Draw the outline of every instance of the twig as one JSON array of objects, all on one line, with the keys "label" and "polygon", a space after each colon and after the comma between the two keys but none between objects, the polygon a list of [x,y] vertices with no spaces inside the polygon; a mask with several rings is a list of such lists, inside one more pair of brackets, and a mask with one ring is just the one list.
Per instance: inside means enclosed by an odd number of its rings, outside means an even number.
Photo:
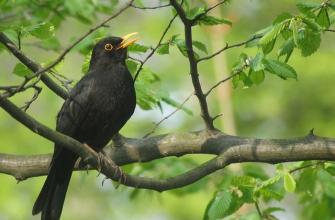
[{"label": "twig", "polygon": [[185,42],[187,50],[188,59],[189,61],[190,73],[192,81],[193,86],[200,105],[201,111],[201,115],[205,123],[207,129],[211,130],[215,130],[214,129],[213,121],[209,113],[208,106],[206,99],[206,97],[203,92],[199,78],[199,75],[197,63],[193,49],[192,30],[192,21],[188,19],[184,10],[178,3],[176,0],[170,0],[170,4],[174,7],[178,14],[184,25]]},{"label": "twig", "polygon": [[325,29],[325,31],[331,32],[335,32],[335,29]]},{"label": "twig", "polygon": [[168,119],[180,110],[182,109],[185,104],[194,94],[194,92],[190,94],[176,109],[156,123],[155,124],[153,129],[142,137],[145,138],[149,136],[154,133],[155,133],[156,130],[159,126],[161,124],[166,120]]},{"label": "twig", "polygon": [[67,54],[69,52],[78,44],[88,36],[92,33],[98,29],[102,27],[111,20],[118,16],[131,6],[134,0],[130,0],[128,3],[117,12],[100,23],[91,29],[79,38],[72,44],[63,51],[56,60],[46,67],[34,73],[34,76],[38,75],[49,70],[58,64]]},{"label": "twig", "polygon": [[[22,51],[18,49],[15,45],[4,33],[0,32],[0,42],[18,59],[26,66],[31,70],[34,72],[36,72],[43,68],[38,64],[26,56]],[[56,94],[64,99],[66,99],[68,95],[68,93],[61,87],[51,79],[48,75],[44,74],[43,74],[39,77],[41,77],[41,81],[50,89]]]},{"label": "twig", "polygon": [[250,42],[251,42],[256,39],[261,38],[261,36],[256,35],[247,40],[242,42],[230,45],[227,43],[226,42],[226,46],[214,53],[208,56],[204,57],[201,58],[196,61],[199,62],[210,59],[218,55],[224,51],[229,49],[242,46]]},{"label": "twig", "polygon": [[224,79],[219,81],[214,85],[205,93],[204,92],[204,96],[206,96],[206,97],[217,87],[223,83],[231,79],[241,73],[241,71],[240,71],[238,72],[237,72]]},{"label": "twig", "polygon": [[325,161],[317,161],[317,162],[305,165],[305,166],[298,167],[293,169],[289,171],[289,173],[293,173],[301,170],[304,169],[311,167],[316,166],[323,164],[324,164]]},{"label": "twig", "polygon": [[142,71],[143,66],[149,59],[154,54],[161,44],[164,38],[178,14],[175,14],[171,20],[169,22],[167,26],[163,32],[163,33],[160,38],[157,44],[151,51],[146,58],[142,61],[140,61],[140,65],[135,74],[134,78],[134,82],[135,82],[140,73],[141,69]]},{"label": "twig", "polygon": [[198,20],[203,16],[209,13],[209,12],[222,4],[223,4],[227,2],[227,0],[223,0],[219,2],[208,8],[202,13],[198,15],[194,18],[192,20],[192,24],[193,26],[196,22]]},{"label": "twig", "polygon": [[34,85],[32,88],[34,88],[34,94],[30,101],[25,102],[25,105],[20,108],[24,111],[27,111],[31,105],[38,97],[42,90],[42,88]]},{"label": "twig", "polygon": [[169,4],[162,5],[158,6],[148,7],[143,7],[137,6],[133,4],[131,4],[131,7],[138,9],[146,10],[149,9],[157,9],[167,7],[171,5]]}]

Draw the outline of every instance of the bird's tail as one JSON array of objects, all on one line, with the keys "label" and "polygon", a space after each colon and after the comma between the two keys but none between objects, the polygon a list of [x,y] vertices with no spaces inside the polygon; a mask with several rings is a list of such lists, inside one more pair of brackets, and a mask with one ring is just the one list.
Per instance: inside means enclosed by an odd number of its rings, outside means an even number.
[{"label": "bird's tail", "polygon": [[59,151],[57,153],[54,157],[50,167],[49,173],[44,184],[42,189],[33,207],[32,214],[35,215],[42,212],[41,219],[44,220],[56,220],[60,219],[61,214],[65,197],[70,180],[72,173],[73,168],[78,156],[72,152],[63,148]]}]

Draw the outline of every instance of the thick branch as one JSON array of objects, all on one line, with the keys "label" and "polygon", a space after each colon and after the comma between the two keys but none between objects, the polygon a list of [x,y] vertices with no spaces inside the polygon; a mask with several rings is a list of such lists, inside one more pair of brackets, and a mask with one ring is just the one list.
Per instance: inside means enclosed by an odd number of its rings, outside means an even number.
[{"label": "thick branch", "polygon": [[[123,165],[136,162],[144,162],[170,156],[181,156],[187,154],[207,154],[218,155],[217,157],[179,176],[164,180],[157,180],[144,178],[137,182],[139,188],[147,188],[161,191],[181,187],[190,184],[207,175],[232,163],[251,162],[258,162],[275,163],[292,161],[311,160],[331,160],[335,161],[335,139],[318,137],[312,134],[307,135],[306,137],[291,139],[260,139],[246,138],[231,136],[218,132],[212,132],[202,131],[199,132],[161,135],[143,139],[123,139],[119,142],[120,146],[107,147],[105,151],[108,156],[119,165]],[[46,174],[51,155],[19,156],[0,154],[0,172],[12,175],[19,179]]]}]

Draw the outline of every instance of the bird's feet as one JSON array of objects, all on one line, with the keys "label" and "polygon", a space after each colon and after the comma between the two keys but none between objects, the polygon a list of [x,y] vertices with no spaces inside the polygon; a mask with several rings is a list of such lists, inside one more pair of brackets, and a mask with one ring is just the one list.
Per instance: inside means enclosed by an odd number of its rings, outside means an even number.
[{"label": "bird's feet", "polygon": [[[99,157],[99,162],[100,166],[102,162],[107,162],[108,166],[110,166],[115,170],[114,175],[119,176],[118,181],[119,184],[124,183],[126,179],[126,175],[125,175],[120,167],[111,159],[106,155],[104,151],[102,151],[98,153]],[[100,168],[99,173],[100,175],[101,168],[101,167]]]}]

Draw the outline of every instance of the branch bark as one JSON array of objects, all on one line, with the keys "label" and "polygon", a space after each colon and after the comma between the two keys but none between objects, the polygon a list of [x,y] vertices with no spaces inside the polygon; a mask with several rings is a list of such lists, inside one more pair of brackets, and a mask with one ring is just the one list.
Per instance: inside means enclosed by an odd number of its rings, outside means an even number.
[{"label": "branch bark", "polygon": [[194,89],[200,105],[201,111],[201,115],[205,123],[207,129],[212,130],[214,130],[213,118],[210,115],[207,102],[206,97],[203,92],[199,78],[198,67],[198,63],[195,57],[194,51],[193,51],[192,28],[192,20],[188,19],[184,10],[178,3],[176,0],[170,0],[170,4],[174,7],[177,13],[182,21],[184,25],[185,42],[187,50],[188,59],[189,61],[190,73]]}]

